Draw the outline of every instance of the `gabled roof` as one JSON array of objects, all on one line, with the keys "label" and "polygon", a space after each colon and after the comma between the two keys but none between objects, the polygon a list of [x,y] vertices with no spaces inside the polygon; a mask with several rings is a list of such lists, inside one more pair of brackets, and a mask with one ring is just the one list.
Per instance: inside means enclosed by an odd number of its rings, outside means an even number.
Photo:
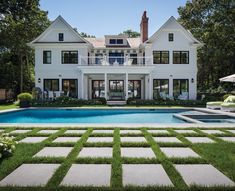
[{"label": "gabled roof", "polygon": [[78,37],[78,39],[84,43],[87,43],[91,45],[90,42],[89,42],[86,40],[73,28],[72,27],[71,25],[67,23],[61,15],[59,15],[51,24],[46,30],[35,39],[28,44],[31,45],[38,42],[39,40],[49,32],[52,27],[56,25],[56,23],[61,22],[74,34],[75,34],[76,37]]},{"label": "gabled roof", "polygon": [[193,36],[191,32],[187,30],[172,16],[156,31],[147,41],[146,41],[142,44],[151,43],[152,40],[158,36],[159,36],[159,35],[166,27],[167,26],[172,22],[174,22],[181,30],[187,37],[188,35],[188,39],[189,38],[196,44],[200,45],[204,44],[202,43]]}]

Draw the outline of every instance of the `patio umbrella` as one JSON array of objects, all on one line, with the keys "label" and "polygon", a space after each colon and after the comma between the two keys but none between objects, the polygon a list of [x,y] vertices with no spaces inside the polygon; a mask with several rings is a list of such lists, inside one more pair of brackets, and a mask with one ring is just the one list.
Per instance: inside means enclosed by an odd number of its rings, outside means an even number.
[{"label": "patio umbrella", "polygon": [[228,76],[218,79],[222,82],[235,82],[235,74],[233,74]]}]

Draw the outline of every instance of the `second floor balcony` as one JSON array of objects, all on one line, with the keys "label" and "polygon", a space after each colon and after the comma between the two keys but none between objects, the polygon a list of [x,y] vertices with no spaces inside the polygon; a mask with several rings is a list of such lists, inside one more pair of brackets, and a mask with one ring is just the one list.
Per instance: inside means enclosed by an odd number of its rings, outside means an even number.
[{"label": "second floor balcony", "polygon": [[92,56],[88,57],[83,57],[79,58],[81,59],[80,65],[89,66],[133,66],[133,67],[137,66],[141,66],[150,65],[152,61],[152,58],[150,57],[138,57],[120,56]]}]

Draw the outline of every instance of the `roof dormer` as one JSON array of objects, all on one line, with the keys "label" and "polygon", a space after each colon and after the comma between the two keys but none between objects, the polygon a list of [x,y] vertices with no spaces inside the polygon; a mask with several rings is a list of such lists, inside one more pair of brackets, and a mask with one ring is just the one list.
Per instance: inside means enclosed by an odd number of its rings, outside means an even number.
[{"label": "roof dormer", "polygon": [[128,46],[128,42],[127,40],[128,36],[126,35],[106,35],[105,38],[105,45],[108,46],[113,46],[117,47],[119,46],[123,47],[124,46]]}]

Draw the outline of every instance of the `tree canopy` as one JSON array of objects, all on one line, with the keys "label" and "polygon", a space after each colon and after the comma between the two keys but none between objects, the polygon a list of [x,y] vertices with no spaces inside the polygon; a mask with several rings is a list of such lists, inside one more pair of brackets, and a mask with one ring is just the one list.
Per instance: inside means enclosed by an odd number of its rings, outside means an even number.
[{"label": "tree canopy", "polygon": [[41,34],[50,23],[47,17],[47,12],[43,11],[39,8],[39,0],[28,1],[22,0],[8,0],[6,1],[0,1],[0,51],[0,78],[1,76],[0,87],[3,88],[10,88],[14,89],[17,93],[24,90],[30,90],[33,85],[33,79],[34,75],[33,68],[34,63],[33,60],[33,52],[31,48],[26,45],[40,34]]},{"label": "tree canopy", "polygon": [[127,29],[129,30],[126,30],[119,34],[122,35],[120,34],[124,34],[128,35],[129,38],[133,38],[140,37],[140,33],[132,30],[131,29]]},{"label": "tree canopy", "polygon": [[217,88],[220,84],[218,78],[229,75],[235,73],[235,0],[194,0],[192,1],[187,1],[186,5],[178,8],[179,16],[179,22],[185,27],[191,31],[196,38],[202,41],[204,45],[198,52],[198,86],[199,90],[203,90],[211,88]]}]

